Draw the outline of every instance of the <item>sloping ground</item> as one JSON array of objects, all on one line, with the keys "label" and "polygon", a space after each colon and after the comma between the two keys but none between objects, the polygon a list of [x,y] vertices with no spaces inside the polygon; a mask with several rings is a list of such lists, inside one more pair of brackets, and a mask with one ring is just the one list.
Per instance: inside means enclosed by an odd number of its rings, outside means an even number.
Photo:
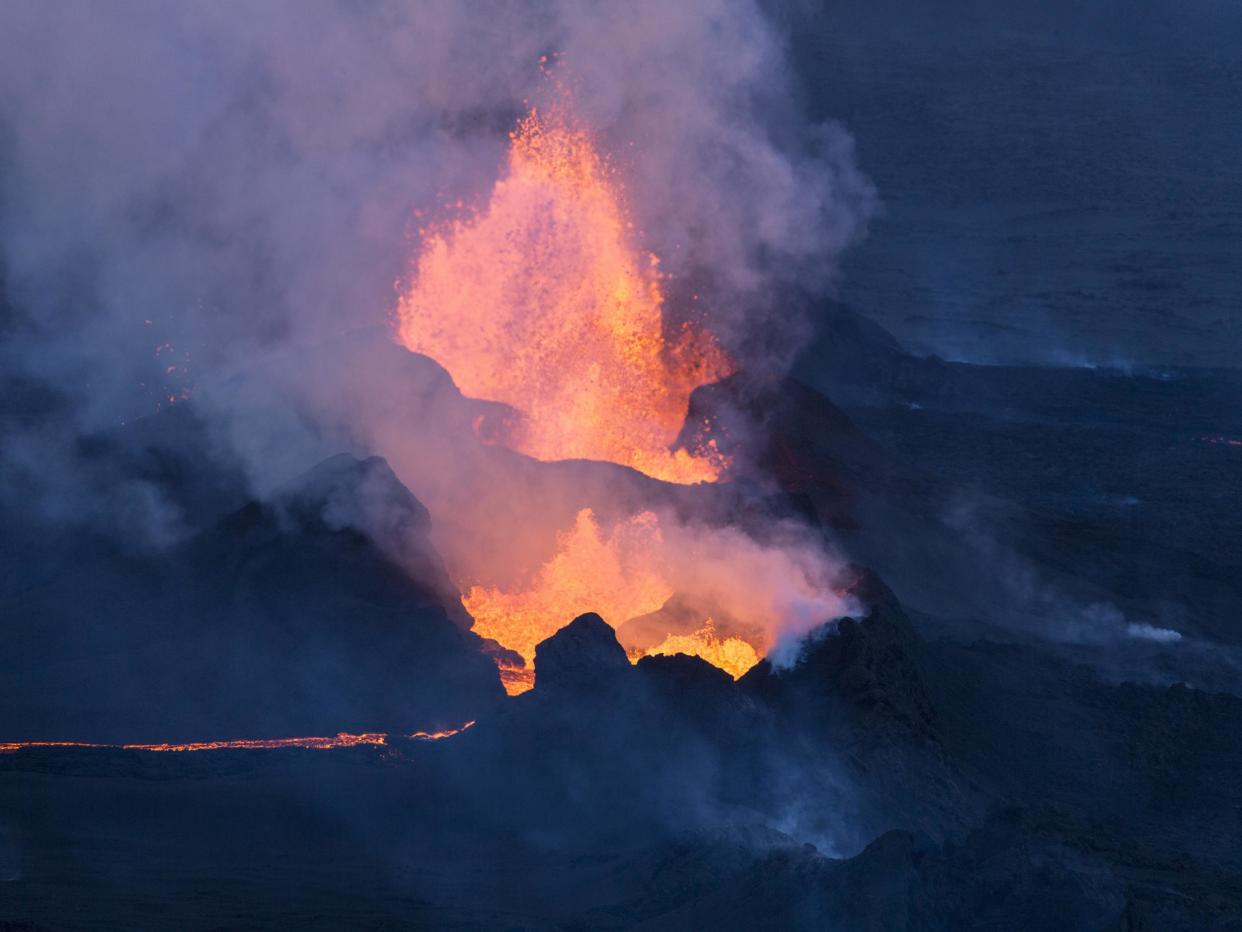
[{"label": "sloping ground", "polygon": [[803,663],[785,674],[762,667],[736,684],[690,657],[649,658],[631,667],[607,624],[585,615],[540,646],[535,689],[467,732],[442,742],[334,751],[216,752],[184,756],[105,751],[26,751],[0,758],[0,916],[25,928],[251,928],[790,929],[1236,929],[1242,912],[1242,849],[1237,844],[1242,795],[1229,775],[1242,763],[1236,745],[1240,700],[1179,689],[1106,685],[1087,671],[1046,656],[926,645],[879,582],[864,573],[858,584],[874,608],[811,647]]},{"label": "sloping ground", "polygon": [[[427,539],[428,514],[380,459],[360,460],[342,456],[326,462],[294,483],[267,505],[252,503],[168,552],[144,556],[102,556],[4,600],[0,612],[7,620],[0,633],[0,732],[6,740],[69,740],[91,742],[149,742],[334,734],[339,731],[408,731],[459,724],[481,714],[502,696],[493,664],[483,656]],[[412,541],[406,553],[395,552],[396,541]]]},{"label": "sloping ground", "polygon": [[[1030,373],[1030,387],[978,367],[948,367],[907,357],[882,335],[858,326],[852,354],[887,353],[897,377],[847,415],[805,384],[734,379],[695,394],[696,412],[737,418],[734,439],[761,468],[720,487],[674,489],[602,464],[508,461],[479,468],[521,469],[521,481],[589,499],[592,484],[624,484],[629,502],[649,501],[747,528],[775,514],[803,519],[878,565],[902,602],[870,572],[858,571],[854,590],[870,611],[813,641],[792,671],[761,664],[736,683],[695,658],[651,657],[631,667],[605,620],[586,615],[539,646],[535,690],[503,701],[491,666],[448,603],[442,567],[425,541],[427,514],[380,461],[333,458],[263,505],[247,505],[186,542],[153,571],[149,558],[110,556],[8,598],[21,620],[5,632],[3,716],[29,723],[35,706],[59,739],[166,740],[169,717],[185,725],[187,738],[421,728],[479,718],[477,726],[447,741],[321,751],[210,752],[170,755],[104,750],[27,750],[0,756],[0,920],[36,928],[449,928],[1238,929],[1242,908],[1241,701],[1210,619],[1184,623],[1182,642],[1128,637],[1123,619],[1042,629],[1018,577],[1059,593],[1062,614],[1099,597],[1130,611],[1176,567],[1159,538],[1167,523],[1111,530],[1072,488],[1097,460],[1073,448],[1107,421],[1130,424],[1125,392],[1095,376],[1056,397],[1057,374]],[[1218,626],[1233,620],[1227,557],[1206,545],[1215,491],[1189,496],[1192,482],[1173,465],[1152,480],[1184,491],[1183,550],[1200,562],[1178,594],[1192,609],[1205,591]],[[1015,440],[1035,425],[1068,420],[1071,433],[1046,447],[1064,472],[1035,470]],[[959,431],[902,431],[911,402],[933,408]],[[952,507],[971,463],[982,517],[963,524]],[[1151,378],[1142,384],[1174,414],[1193,407],[1193,390],[1171,401]],[[1140,439],[1177,428],[1173,417],[1137,425]],[[994,423],[1013,425],[992,448],[979,443]],[[1085,390],[1079,421],[1059,409]],[[1098,401],[1111,395],[1122,408],[1103,418]],[[1224,409],[1209,391],[1198,418]]]},{"label": "sloping ground", "polygon": [[[1242,522],[1235,504],[1242,459],[1242,429],[1242,376],[1232,370],[1136,371],[964,365],[908,355],[879,327],[841,305],[827,308],[824,335],[798,366],[798,376],[834,398],[883,452],[879,460],[937,480],[934,489],[909,477],[892,484],[861,520],[860,557],[881,571],[913,610],[968,616],[1030,634],[1088,628],[1092,607],[1113,606],[1131,622],[1173,629],[1209,644],[1237,645],[1242,635]],[[931,526],[916,528],[891,511],[894,501],[908,514],[922,508]],[[963,552],[955,567],[937,559],[950,548]]]}]

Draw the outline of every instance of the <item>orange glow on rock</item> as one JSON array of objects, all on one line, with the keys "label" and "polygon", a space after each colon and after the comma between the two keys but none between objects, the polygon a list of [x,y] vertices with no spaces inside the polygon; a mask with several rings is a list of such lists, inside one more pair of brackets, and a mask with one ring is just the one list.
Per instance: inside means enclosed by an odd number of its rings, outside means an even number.
[{"label": "orange glow on rock", "polygon": [[532,109],[511,134],[507,166],[481,213],[426,231],[409,287],[400,298],[396,316],[398,342],[443,364],[465,395],[507,404],[520,414],[504,444],[539,460],[591,459],[624,464],[658,479],[681,484],[716,481],[725,463],[712,444],[695,451],[669,449],[680,434],[692,389],[730,374],[731,362],[708,333],[690,324],[667,326],[657,258],[638,249],[613,173],[586,130],[577,125],[562,105],[545,112]]},{"label": "orange glow on rock", "polygon": [[743,638],[733,636],[719,637],[710,616],[702,628],[690,634],[671,634],[659,644],[645,651],[645,655],[666,655],[683,654],[698,657],[725,671],[736,680],[757,664],[761,658],[755,648]]},{"label": "orange glow on rock", "polygon": [[[242,739],[181,743],[129,744],[116,745],[73,742],[38,741],[0,743],[0,753],[12,753],[25,749],[60,748],[87,748],[158,752],[191,752],[217,750],[262,750],[296,748],[320,750],[368,745],[387,746],[392,736],[385,733],[341,733],[329,737],[316,736],[268,739]],[[419,731],[398,737],[414,740],[440,740],[454,736],[472,727],[476,722],[470,721],[457,728],[431,732]]]},{"label": "orange glow on rock", "polygon": [[[536,672],[531,668],[537,644],[552,635],[579,614],[594,610],[617,628],[625,621],[658,611],[676,592],[666,570],[665,542],[657,514],[642,511],[604,532],[590,508],[579,511],[573,527],[558,536],[556,554],[536,572],[529,585],[507,591],[475,586],[462,599],[475,621],[473,630],[482,637],[491,638],[525,658],[525,668],[501,667],[502,682],[510,696],[532,688]],[[632,662],[645,655],[682,653],[698,656],[737,678],[757,663],[766,644],[753,644],[738,636],[719,637],[710,617],[703,617],[698,630],[688,634],[670,634],[656,646],[646,649],[626,645]]]},{"label": "orange glow on rock", "polygon": [[[673,593],[672,587],[650,563],[651,545],[661,540],[657,516],[649,512],[638,514],[604,535],[590,509],[581,510],[572,529],[557,536],[557,553],[539,569],[528,588],[509,591],[474,586],[462,600],[475,622],[473,630],[482,637],[491,638],[525,658],[528,670],[538,645],[578,615],[593,610],[606,619],[626,619],[657,610]],[[507,680],[502,669],[502,681],[511,695],[533,686],[533,678],[518,677],[512,669]]]}]

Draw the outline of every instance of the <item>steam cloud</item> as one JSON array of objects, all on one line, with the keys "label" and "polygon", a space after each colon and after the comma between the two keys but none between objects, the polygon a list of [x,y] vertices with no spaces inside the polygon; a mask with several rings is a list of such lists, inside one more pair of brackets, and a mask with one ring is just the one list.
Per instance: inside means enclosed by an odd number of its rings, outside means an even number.
[{"label": "steam cloud", "polygon": [[[854,166],[850,137],[834,124],[808,128],[799,116],[778,30],[750,0],[704,0],[675,4],[301,2],[176,4],[128,0],[111,4],[13,2],[0,7],[0,283],[6,296],[0,354],[9,398],[0,445],[8,507],[36,508],[44,518],[110,529],[158,547],[183,531],[179,508],[140,482],[117,488],[74,451],[77,438],[191,399],[212,425],[212,457],[240,465],[254,494],[265,495],[318,459],[349,448],[382,454],[431,510],[449,563],[484,506],[498,527],[514,528],[522,510],[496,496],[479,503],[483,477],[466,441],[433,426],[446,415],[427,393],[453,401],[436,377],[412,387],[374,341],[343,349],[343,333],[385,330],[414,251],[415,211],[435,211],[446,202],[478,203],[495,179],[515,117],[548,91],[540,57],[553,55],[573,84],[576,106],[616,163],[642,246],[660,256],[666,272],[703,295],[708,326],[744,366],[769,367],[787,362],[805,324],[787,299],[790,288],[826,288],[838,253],[866,226],[873,191]],[[501,551],[537,542],[479,540],[470,543],[500,573]],[[582,502],[563,501],[551,517],[564,527]],[[549,505],[537,496],[527,513]]]}]

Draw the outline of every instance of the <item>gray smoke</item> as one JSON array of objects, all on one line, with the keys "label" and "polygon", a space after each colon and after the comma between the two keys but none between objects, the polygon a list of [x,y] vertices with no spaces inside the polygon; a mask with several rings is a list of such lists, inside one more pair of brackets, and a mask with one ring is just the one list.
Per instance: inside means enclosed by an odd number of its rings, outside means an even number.
[{"label": "gray smoke", "polygon": [[[114,524],[98,493],[83,501],[83,464],[73,451],[75,438],[213,393],[221,457],[241,456],[257,489],[272,488],[288,476],[275,451],[337,452],[322,437],[321,400],[335,394],[325,374],[299,361],[298,347],[328,345],[346,330],[385,326],[416,247],[414,213],[450,201],[476,202],[494,181],[514,119],[548,88],[538,62],[550,52],[572,77],[582,115],[614,154],[644,245],[661,256],[664,268],[709,296],[710,326],[747,362],[783,362],[802,329],[800,315],[785,299],[790,286],[825,289],[840,251],[864,229],[874,196],[854,165],[849,136],[836,125],[809,126],[797,111],[780,34],[750,0],[699,0],[680,4],[241,2],[202,4],[134,1],[46,3],[17,1],[0,6],[0,281],[7,292],[0,355],[7,380],[53,401],[33,410],[11,392],[0,449],[5,475],[25,500],[55,500],[57,515],[102,512],[95,524]],[[141,518],[124,522],[126,535],[148,526],[157,541],[174,536],[179,522],[143,489],[130,489],[117,507]],[[277,407],[259,379],[238,390],[237,373],[285,365],[272,377],[291,398],[310,398],[296,418]]]}]

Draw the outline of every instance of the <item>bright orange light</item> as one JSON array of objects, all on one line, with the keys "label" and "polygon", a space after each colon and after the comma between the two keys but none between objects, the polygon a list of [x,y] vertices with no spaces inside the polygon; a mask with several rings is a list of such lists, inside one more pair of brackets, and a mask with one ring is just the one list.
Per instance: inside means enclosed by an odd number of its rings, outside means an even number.
[{"label": "bright orange light", "polygon": [[[527,586],[507,591],[475,586],[462,599],[475,621],[473,630],[481,636],[493,639],[524,657],[525,668],[501,667],[502,682],[510,696],[526,691],[534,685],[533,663],[536,645],[582,613],[593,610],[617,627],[627,620],[658,611],[676,592],[666,570],[665,543],[658,518],[652,511],[636,514],[604,534],[590,508],[579,511],[573,527],[557,537],[557,552],[538,571]],[[632,661],[646,654],[684,653],[698,656],[737,677],[758,662],[764,643],[756,646],[737,636],[718,637],[711,619],[704,617],[698,630],[688,634],[670,634],[654,648],[628,650]]]},{"label": "bright orange light", "polygon": [[659,644],[645,651],[645,655],[665,655],[684,654],[698,657],[727,672],[736,680],[759,662],[760,656],[753,646],[741,638],[733,636],[719,637],[710,616],[702,628],[688,635],[669,635]]},{"label": "bright orange light", "polygon": [[[525,658],[528,670],[539,642],[546,639],[579,614],[593,610],[606,619],[626,619],[657,610],[673,593],[672,587],[650,563],[651,545],[661,539],[657,516],[648,512],[636,515],[604,536],[591,509],[581,510],[572,529],[557,536],[557,553],[540,568],[528,587],[513,592],[474,586],[462,598],[467,610],[475,620],[473,630],[482,637],[493,639]],[[501,680],[511,695],[523,692],[533,684],[533,678],[511,673]]]},{"label": "bright orange light", "polygon": [[[710,334],[690,323],[669,325],[658,259],[640,248],[614,173],[588,131],[570,115],[565,90],[549,109],[532,109],[511,134],[507,164],[479,212],[421,231],[422,245],[396,312],[397,340],[409,349],[439,361],[466,395],[508,405],[517,416],[476,422],[476,433],[540,460],[590,459],[623,464],[660,480],[685,484],[717,481],[728,463],[711,439],[696,450],[670,449],[683,430],[693,389],[731,374],[733,365]],[[489,573],[458,552],[450,569],[464,584],[463,604],[474,619],[473,631],[519,655],[525,663],[499,662],[502,685],[512,696],[533,687],[535,646],[582,612],[595,611],[615,626],[644,617],[642,637],[625,644],[632,660],[648,653],[690,653],[739,677],[766,652],[790,611],[787,594],[821,605],[814,586],[799,578],[797,561],[787,555],[764,556],[757,544],[730,536],[701,560],[689,553],[690,533],[670,526],[680,540],[667,547],[657,514],[644,511],[602,529],[593,511],[585,507],[557,538],[554,554],[519,584],[496,585]],[[666,603],[691,588],[695,597],[676,619],[661,614]],[[701,606],[715,604],[717,626]]]},{"label": "bright orange light", "polygon": [[562,106],[546,112],[533,109],[512,134],[506,173],[496,182],[484,211],[425,234],[410,288],[399,299],[396,336],[405,347],[438,360],[466,395],[507,404],[521,413],[521,420],[504,443],[539,460],[594,459],[628,465],[652,477],[678,483],[716,481],[725,462],[712,444],[698,451],[670,450],[683,426],[692,389],[730,374],[731,363],[709,334],[687,323],[670,332],[666,325],[657,258],[638,249],[611,171],[588,132],[574,122]]}]

